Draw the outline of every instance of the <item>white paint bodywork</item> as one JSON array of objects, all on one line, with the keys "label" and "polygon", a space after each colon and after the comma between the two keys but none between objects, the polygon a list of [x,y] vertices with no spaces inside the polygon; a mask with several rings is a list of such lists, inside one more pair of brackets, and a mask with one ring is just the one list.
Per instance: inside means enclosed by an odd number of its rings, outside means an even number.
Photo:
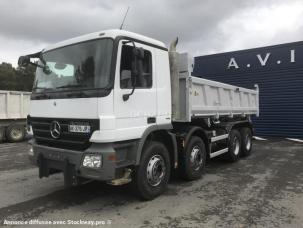
[{"label": "white paint bodywork", "polygon": [[25,119],[27,116],[29,112],[30,97],[31,93],[30,92],[16,91],[8,91],[0,90],[0,120],[15,119]]}]

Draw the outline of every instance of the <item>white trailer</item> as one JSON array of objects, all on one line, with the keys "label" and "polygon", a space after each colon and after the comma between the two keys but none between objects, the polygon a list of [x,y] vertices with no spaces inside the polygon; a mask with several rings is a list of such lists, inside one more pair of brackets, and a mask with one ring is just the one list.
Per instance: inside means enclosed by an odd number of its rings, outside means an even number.
[{"label": "white trailer", "polygon": [[[57,172],[63,172],[66,185],[77,185],[84,179],[101,180],[113,185],[123,184],[131,182],[139,196],[146,200],[153,199],[164,191],[172,172],[178,172],[186,181],[201,178],[207,159],[221,155],[230,161],[236,161],[242,156],[247,156],[251,153],[253,128],[250,116],[259,114],[259,93],[257,85],[254,89],[247,89],[208,80],[192,76],[193,60],[187,55],[176,52],[176,42],[172,43],[169,51],[162,42],[137,34],[121,30],[108,30],[78,37],[52,45],[40,52],[20,57],[18,62],[21,67],[30,64],[37,65],[35,84],[31,97],[31,103],[28,121],[29,130],[33,133],[32,146],[29,152],[31,161],[39,167],[39,178],[46,177]],[[30,61],[31,57],[39,59],[38,64]]]},{"label": "white trailer", "polygon": [[11,142],[17,142],[23,140],[25,136],[26,119],[29,112],[30,97],[31,93],[22,91],[10,91],[0,90],[0,142],[5,140],[5,138]]}]

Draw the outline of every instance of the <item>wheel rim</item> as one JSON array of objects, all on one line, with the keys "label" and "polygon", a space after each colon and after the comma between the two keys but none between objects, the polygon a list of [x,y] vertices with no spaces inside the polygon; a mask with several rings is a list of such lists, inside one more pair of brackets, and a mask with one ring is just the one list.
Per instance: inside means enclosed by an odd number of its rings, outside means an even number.
[{"label": "wheel rim", "polygon": [[249,151],[251,147],[252,143],[251,137],[248,135],[246,137],[246,150]]},{"label": "wheel rim", "polygon": [[13,130],[12,128],[11,135],[14,139],[18,139],[22,137],[22,130],[19,128],[14,128]]},{"label": "wheel rim", "polygon": [[238,138],[236,136],[233,140],[233,153],[236,155],[238,155],[240,150],[240,142]]},{"label": "wheel rim", "polygon": [[161,183],[165,176],[166,172],[166,168],[164,160],[162,156],[158,155],[154,155],[149,161],[147,167],[147,180],[149,184],[153,186],[157,186]]},{"label": "wheel rim", "polygon": [[190,159],[190,161],[192,166],[195,171],[199,169],[201,166],[203,162],[202,152],[201,151],[200,147],[196,146],[194,147],[193,148],[191,152]]}]

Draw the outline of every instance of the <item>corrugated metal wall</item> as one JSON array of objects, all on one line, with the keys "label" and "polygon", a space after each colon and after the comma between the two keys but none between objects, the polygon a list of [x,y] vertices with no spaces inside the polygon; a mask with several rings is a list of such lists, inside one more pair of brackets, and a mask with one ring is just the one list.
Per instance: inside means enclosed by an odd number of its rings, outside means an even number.
[{"label": "corrugated metal wall", "polygon": [[253,118],[257,136],[270,136],[303,138],[303,42],[292,43],[254,49],[212,55],[196,57],[193,75],[222,82],[249,88],[254,88],[254,84],[258,84],[260,88],[260,118]]}]

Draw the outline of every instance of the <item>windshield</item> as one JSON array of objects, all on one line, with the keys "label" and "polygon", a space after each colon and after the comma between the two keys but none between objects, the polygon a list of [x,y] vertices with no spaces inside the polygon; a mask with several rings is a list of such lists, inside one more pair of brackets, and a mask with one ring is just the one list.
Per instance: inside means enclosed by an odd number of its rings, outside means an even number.
[{"label": "windshield", "polygon": [[82,89],[104,88],[108,86],[110,79],[110,71],[113,42],[111,39],[100,39],[76,44],[53,50],[43,53],[40,61],[39,62],[40,65],[45,65],[44,69],[37,67],[36,76],[34,84],[34,91],[38,92],[52,90],[68,90],[77,88]]}]

